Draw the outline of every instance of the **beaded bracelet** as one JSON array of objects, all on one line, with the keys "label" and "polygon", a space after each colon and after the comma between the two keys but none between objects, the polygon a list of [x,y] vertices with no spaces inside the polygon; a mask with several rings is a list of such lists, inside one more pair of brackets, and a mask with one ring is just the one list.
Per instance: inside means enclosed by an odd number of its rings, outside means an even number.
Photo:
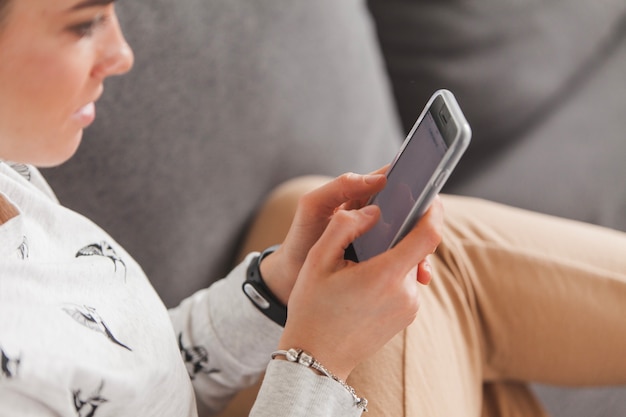
[{"label": "beaded bracelet", "polygon": [[300,364],[309,367],[334,380],[344,387],[352,396],[356,407],[361,409],[365,412],[368,412],[367,408],[368,402],[366,398],[362,397],[358,397],[353,387],[349,385],[341,379],[330,372],[319,362],[312,356],[301,349],[292,348],[288,350],[277,350],[271,354],[271,358],[274,359],[278,356],[284,356],[287,361]]}]

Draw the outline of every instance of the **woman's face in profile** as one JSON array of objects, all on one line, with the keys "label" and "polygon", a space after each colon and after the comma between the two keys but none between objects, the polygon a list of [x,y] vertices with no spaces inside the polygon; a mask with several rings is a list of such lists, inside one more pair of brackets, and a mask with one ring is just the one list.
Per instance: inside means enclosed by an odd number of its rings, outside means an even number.
[{"label": "woman's face in profile", "polygon": [[0,158],[17,162],[29,163],[40,166],[50,166],[60,164],[73,155],[81,140],[83,130],[95,119],[95,102],[103,92],[103,81],[106,77],[124,73],[132,67],[133,56],[121,33],[112,0],[10,0],[11,4],[0,29]]}]

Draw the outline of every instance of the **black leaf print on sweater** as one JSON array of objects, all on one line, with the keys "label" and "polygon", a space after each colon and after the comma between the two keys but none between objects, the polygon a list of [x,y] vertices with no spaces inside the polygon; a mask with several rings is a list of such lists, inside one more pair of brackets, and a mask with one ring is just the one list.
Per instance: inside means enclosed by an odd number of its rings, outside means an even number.
[{"label": "black leaf print on sweater", "polygon": [[73,392],[73,396],[75,409],[79,417],[94,417],[99,406],[109,401],[101,395],[104,385],[104,381],[102,381],[99,387],[90,395],[86,399],[81,398],[81,389],[75,390]]},{"label": "black leaf print on sweater", "polygon": [[112,342],[132,352],[132,349],[119,341],[113,334],[97,312],[96,309],[88,306],[80,306],[69,304],[63,307],[63,310],[78,323],[92,330],[100,333],[104,335]]},{"label": "black leaf print on sweater", "polygon": [[22,163],[18,163],[10,162],[5,162],[14,170],[24,178],[28,181],[30,182],[31,178],[31,173],[30,169],[28,165]]},{"label": "black leaf print on sweater", "polygon": [[208,363],[209,359],[207,350],[203,346],[184,347],[182,339],[182,333],[179,333],[178,341],[181,354],[184,361],[187,367],[187,370],[192,381],[198,373],[212,374],[213,373],[219,373],[220,370],[208,367]]},{"label": "black leaf print on sweater", "polygon": [[84,247],[77,252],[75,256],[77,258],[84,256],[100,256],[108,258],[113,262],[114,266],[114,270],[117,271],[117,267],[118,263],[124,267],[124,276],[126,279],[126,266],[124,261],[118,256],[116,252],[110,244],[105,241],[101,241],[101,242],[88,245]]},{"label": "black leaf print on sweater", "polygon": [[1,372],[0,377],[8,379],[11,379],[16,377],[18,373],[20,364],[21,362],[21,358],[12,358],[0,347],[1,365]]}]

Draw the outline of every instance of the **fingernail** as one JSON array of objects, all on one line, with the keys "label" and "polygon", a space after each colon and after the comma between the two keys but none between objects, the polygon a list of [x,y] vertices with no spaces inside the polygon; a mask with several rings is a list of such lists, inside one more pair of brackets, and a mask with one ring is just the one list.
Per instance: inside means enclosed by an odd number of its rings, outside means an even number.
[{"label": "fingernail", "polygon": [[376,207],[372,205],[370,205],[363,207],[361,210],[362,213],[368,216],[374,216],[377,212],[378,211],[377,207]]},{"label": "fingernail", "polygon": [[374,184],[380,180],[380,179],[385,176],[381,174],[369,174],[364,176],[364,181],[368,184]]}]

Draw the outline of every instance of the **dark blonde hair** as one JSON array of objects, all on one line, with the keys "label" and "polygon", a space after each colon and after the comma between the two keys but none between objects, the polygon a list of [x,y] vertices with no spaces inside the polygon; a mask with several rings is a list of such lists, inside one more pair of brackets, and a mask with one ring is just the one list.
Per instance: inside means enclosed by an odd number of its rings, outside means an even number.
[{"label": "dark blonde hair", "polygon": [[1,28],[8,13],[9,7],[11,0],[0,0],[0,28]]}]

